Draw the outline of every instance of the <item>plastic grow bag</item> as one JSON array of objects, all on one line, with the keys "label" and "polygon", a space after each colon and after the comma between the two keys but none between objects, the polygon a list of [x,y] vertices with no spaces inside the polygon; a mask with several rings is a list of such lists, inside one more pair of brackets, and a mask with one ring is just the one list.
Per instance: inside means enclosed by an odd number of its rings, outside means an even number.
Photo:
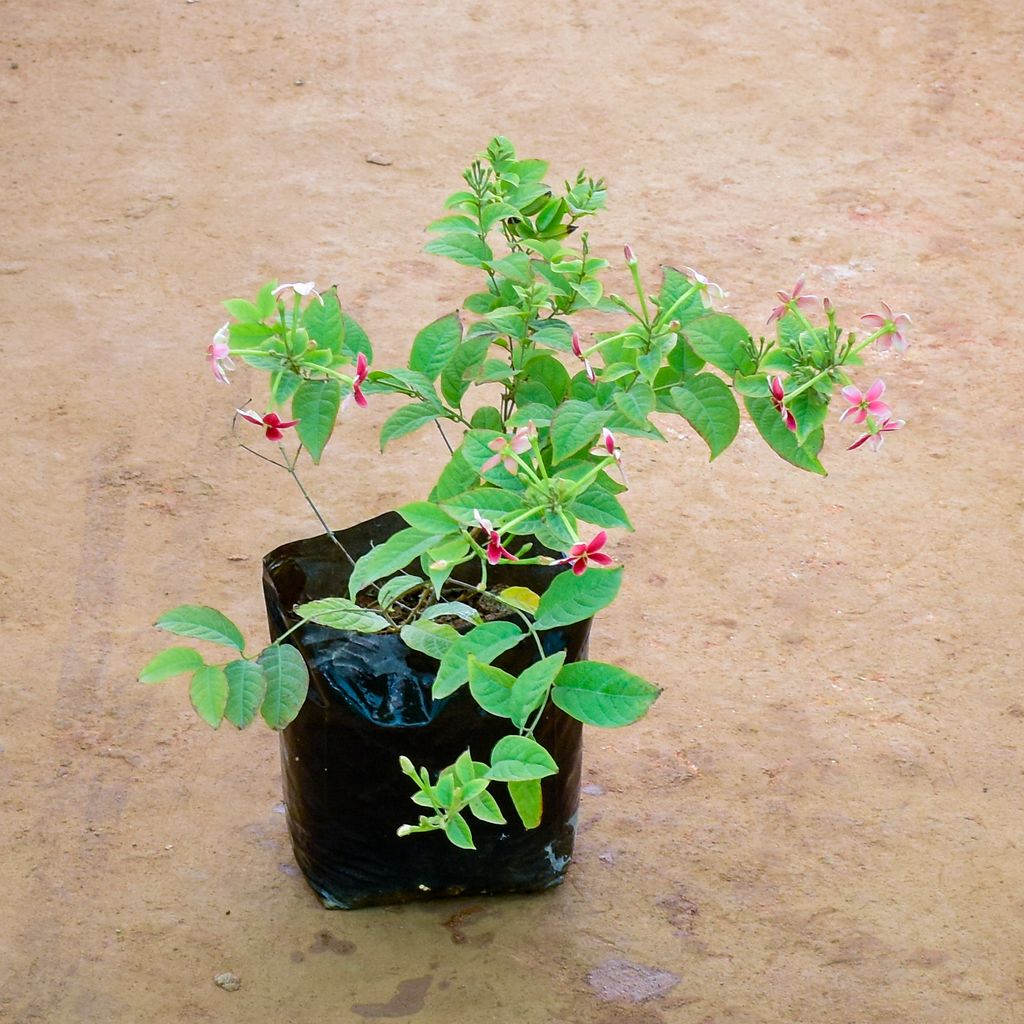
[{"label": "plastic grow bag", "polygon": [[[486,760],[498,739],[514,730],[509,722],[482,711],[465,687],[437,702],[430,696],[438,662],[407,647],[397,634],[365,635],[306,624],[288,638],[305,658],[310,672],[310,691],[298,716],[281,734],[283,784],[288,824],[296,859],[308,882],[328,907],[351,908],[447,895],[533,892],[562,881],[572,856],[579,793],[582,744],[581,724],[550,704],[534,734],[559,764],[559,774],[542,780],[543,814],[538,828],[524,830],[502,783],[492,788],[508,824],[499,827],[470,818],[476,851],[458,850],[440,832],[397,837],[398,826],[416,822],[420,809],[412,803],[413,783],[401,773],[397,759],[403,753],[435,775],[469,747],[477,760]],[[264,558],[264,589],[272,639],[296,623],[293,606],[317,598],[346,595],[350,565],[327,535],[279,546]],[[355,559],[407,524],[393,511],[335,534]],[[589,620],[541,634],[546,655],[565,649],[568,663],[586,658]],[[490,570],[489,583],[526,586],[543,593],[560,568],[505,565]],[[498,658],[494,663],[515,675],[540,657],[530,638]]]}]

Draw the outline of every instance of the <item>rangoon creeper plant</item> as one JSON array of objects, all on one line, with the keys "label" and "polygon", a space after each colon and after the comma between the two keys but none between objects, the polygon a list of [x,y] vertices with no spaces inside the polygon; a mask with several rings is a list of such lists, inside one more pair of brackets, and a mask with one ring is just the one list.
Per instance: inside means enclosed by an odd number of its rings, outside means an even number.
[{"label": "rangoon creeper plant", "polygon": [[[741,405],[774,453],[801,469],[820,474],[824,429],[835,389],[848,404],[840,417],[862,427],[849,448],[877,447],[904,422],[892,417],[880,379],[862,393],[847,376],[868,346],[905,351],[908,316],[890,311],[862,316],[865,334],[842,330],[831,302],[804,294],[802,279],[771,310],[772,337],[758,336],[711,304],[721,288],[693,269],[663,267],[660,287],[651,294],[629,245],[623,250],[635,293],[630,299],[605,292],[600,278],[609,261],[593,254],[583,223],[605,206],[605,184],[581,172],[560,191],[545,182],[547,162],[518,159],[509,140],[497,137],[463,175],[465,187],[449,196],[426,250],[482,272],[481,289],[465,299],[464,310],[439,317],[416,334],[406,368],[369,370],[373,350],[364,331],[341,306],[336,288],[319,292],[312,283],[266,284],[253,301],[235,298],[224,303],[232,319],[216,333],[207,355],[214,377],[225,384],[236,359],[268,374],[268,411],[238,410],[237,418],[262,430],[269,447],[241,446],[288,472],[326,530],[331,531],[297,475],[303,457],[318,464],[343,408],[385,392],[408,398],[381,427],[381,446],[434,424],[452,455],[428,497],[397,509],[407,527],[353,561],[347,594],[298,605],[298,623],[255,656],[247,656],[242,632],[218,610],[193,604],[174,608],[155,623],[168,632],[234,649],[231,661],[209,664],[195,647],[173,647],[156,656],[139,676],[146,683],[191,673],[191,700],[198,714],[215,729],[224,718],[241,729],[260,715],[271,728],[282,729],[300,712],[309,685],[306,664],[286,637],[306,622],[364,634],[398,630],[406,645],[438,661],[432,696],[439,701],[466,685],[485,712],[510,720],[510,732],[489,751],[467,751],[435,778],[403,756],[398,767],[412,780],[412,800],[425,811],[399,834],[442,830],[456,847],[474,848],[469,819],[505,823],[490,787],[505,784],[525,828],[533,828],[541,818],[541,779],[559,770],[533,733],[549,701],[589,726],[622,727],[642,717],[660,692],[654,685],[615,665],[592,660],[565,665],[563,653],[545,655],[541,634],[591,617],[616,599],[623,572],[606,552],[607,529],[633,529],[619,496],[628,488],[621,439],[665,440],[652,414],[683,416],[717,458],[738,436]],[[566,566],[542,595],[523,587],[488,587],[488,568],[506,562]],[[536,645],[539,660],[515,677],[491,663],[524,640]],[[614,326],[585,338],[572,319],[582,313],[614,316]],[[462,583],[456,570],[477,562],[480,584]]]}]

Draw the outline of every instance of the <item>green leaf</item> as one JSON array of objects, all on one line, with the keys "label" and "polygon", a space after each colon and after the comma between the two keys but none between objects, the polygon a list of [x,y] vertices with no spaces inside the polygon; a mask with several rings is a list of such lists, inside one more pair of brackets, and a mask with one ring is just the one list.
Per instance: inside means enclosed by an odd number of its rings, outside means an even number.
[{"label": "green leaf", "polygon": [[307,305],[302,316],[302,323],[311,338],[321,346],[330,350],[340,356],[344,330],[342,313],[336,289],[333,288],[322,294],[323,303],[314,300]]},{"label": "green leaf", "polygon": [[698,356],[722,370],[730,376],[741,370],[747,360],[746,345],[750,333],[740,322],[727,315],[714,313],[695,320],[686,326],[683,332],[692,349]]},{"label": "green leaf", "polygon": [[812,432],[803,446],[798,444],[796,434],[788,429],[783,422],[771,399],[766,398],[762,399],[745,397],[744,402],[747,411],[763,439],[781,458],[800,468],[824,476],[828,474],[817,457],[824,442],[824,431],[820,428]]},{"label": "green leaf", "polygon": [[524,510],[522,500],[517,494],[494,487],[478,487],[441,501],[442,506],[461,522],[468,525],[475,522],[474,512],[478,511],[482,517],[496,523],[503,518]]},{"label": "green leaf", "polygon": [[482,709],[495,716],[507,718],[511,717],[511,698],[515,677],[504,671],[493,666],[483,664],[470,654],[468,660],[469,688],[473,697]]},{"label": "green leaf", "polygon": [[739,429],[739,411],[735,398],[727,384],[713,373],[702,373],[693,377],[681,385],[671,389],[670,393],[676,408],[705,441],[709,445],[711,461],[732,443]]},{"label": "green leaf", "polygon": [[260,709],[261,715],[268,726],[274,729],[283,729],[296,717],[303,705],[308,689],[309,677],[305,662],[296,648],[288,644],[268,646],[259,656],[257,660],[265,675],[267,686],[266,693]]},{"label": "green leaf", "polygon": [[175,634],[235,648],[239,651],[244,651],[244,638],[236,625],[220,612],[207,606],[189,605],[181,605],[162,615],[155,623],[156,627]]},{"label": "green leaf", "polygon": [[603,727],[618,727],[631,724],[642,717],[661,691],[647,681],[616,666],[600,662],[584,661],[564,666],[556,679],[551,697],[556,706],[585,724]]},{"label": "green leaf", "polygon": [[295,613],[304,619],[333,629],[363,633],[377,633],[388,626],[388,621],[381,615],[361,607],[346,599],[338,597],[332,597],[311,601],[295,607]]},{"label": "green leaf", "polygon": [[441,373],[441,392],[447,402],[454,407],[459,405],[470,385],[466,375],[472,368],[484,362],[491,345],[491,340],[487,338],[478,338],[462,343],[455,351]]},{"label": "green leaf", "polygon": [[577,518],[585,522],[605,528],[621,528],[632,530],[633,526],[621,504],[616,497],[599,484],[594,484],[581,494],[569,504],[568,511]]},{"label": "green leaf", "polygon": [[190,696],[193,707],[202,719],[214,729],[218,728],[224,715],[228,697],[228,682],[222,667],[205,665],[193,674],[190,686]]},{"label": "green leaf", "polygon": [[155,656],[139,673],[139,681],[146,684],[158,683],[176,676],[196,671],[204,665],[203,657],[193,648],[183,647],[172,647]]},{"label": "green leaf", "polygon": [[470,828],[464,817],[458,812],[452,812],[445,826],[445,833],[450,842],[458,848],[472,850],[476,850]]},{"label": "green leaf", "polygon": [[603,292],[603,288],[601,282],[596,279],[588,279],[581,282],[572,284],[573,289],[582,301],[589,306],[596,306],[601,299]]},{"label": "green leaf", "polygon": [[474,625],[479,624],[482,620],[481,613],[471,606],[463,602],[451,601],[433,605],[422,613],[421,619],[432,620],[442,617],[458,617]]},{"label": "green leaf", "polygon": [[269,387],[270,397],[272,405],[279,408],[283,406],[294,394],[303,381],[302,377],[289,370],[281,370],[272,374]]},{"label": "green leaf", "polygon": [[492,260],[493,254],[489,246],[474,233],[460,230],[446,233],[428,242],[424,249],[428,252],[448,257],[462,265],[474,267],[482,267],[484,263]]},{"label": "green leaf", "polygon": [[516,728],[524,728],[529,717],[544,701],[551,685],[564,664],[566,653],[560,651],[535,663],[522,672],[514,681],[507,703],[509,716]]},{"label": "green leaf", "polygon": [[413,560],[435,545],[442,539],[442,535],[435,533],[427,533],[410,528],[397,532],[381,544],[373,548],[359,559],[353,569],[349,583],[349,595],[353,598],[366,586],[383,577],[406,568]]},{"label": "green leaf", "polygon": [[442,658],[433,687],[433,698],[438,699],[452,694],[468,681],[469,675],[468,657],[472,654],[479,662],[488,664],[504,652],[516,646],[526,634],[514,623],[502,621],[493,621],[479,625],[455,641]]},{"label": "green leaf", "polygon": [[528,780],[508,782],[508,790],[516,810],[525,828],[530,829],[536,828],[540,824],[543,809],[542,796],[542,787],[539,780]]},{"label": "green leaf", "polygon": [[242,322],[258,322],[263,319],[260,309],[252,303],[243,299],[229,299],[222,303],[224,307],[233,317]]},{"label": "green leaf", "polygon": [[505,257],[491,262],[490,267],[493,272],[504,277],[522,284],[529,284],[532,280],[530,257],[525,253],[513,253]]},{"label": "green leaf", "polygon": [[458,530],[458,523],[437,505],[431,502],[413,502],[398,508],[398,513],[410,526],[425,533],[432,533],[442,535]]},{"label": "green leaf", "polygon": [[506,820],[497,803],[491,794],[484,792],[469,803],[468,809],[477,819],[485,822],[499,825],[506,824]]},{"label": "green leaf", "polygon": [[291,409],[293,418],[299,420],[295,430],[309,452],[314,462],[318,463],[335,426],[341,401],[341,382],[334,378],[327,380],[306,380],[299,385],[292,399]]},{"label": "green leaf", "polygon": [[390,579],[381,585],[378,594],[378,602],[381,607],[386,610],[400,597],[424,584],[424,580],[418,576],[408,575],[400,575]]},{"label": "green leaf", "polygon": [[558,773],[558,766],[545,748],[528,736],[505,736],[497,742],[491,754],[491,767],[486,775],[491,781],[514,782],[540,779]]},{"label": "green leaf", "polygon": [[436,219],[428,224],[425,230],[432,232],[436,231],[449,232],[455,230],[465,230],[471,232],[475,232],[478,226],[476,221],[464,214],[452,214]]},{"label": "green leaf", "polygon": [[470,420],[470,427],[478,429],[486,429],[498,432],[502,430],[504,425],[499,410],[492,406],[483,406],[475,411]]},{"label": "green leaf", "polygon": [[579,576],[567,571],[558,575],[541,598],[535,625],[537,629],[550,629],[587,619],[612,602],[618,594],[622,579],[622,567],[610,569],[591,568]]},{"label": "green leaf", "polygon": [[462,336],[462,325],[457,313],[452,313],[436,320],[422,329],[415,337],[408,365],[411,370],[421,372],[432,381],[437,378],[461,342]]},{"label": "green leaf", "polygon": [[260,664],[251,661],[239,659],[228,663],[224,669],[228,687],[228,694],[224,714],[228,721],[240,729],[249,725],[254,719],[265,696],[266,690],[266,679]]},{"label": "green leaf", "polygon": [[788,402],[787,406],[795,418],[797,426],[796,437],[798,444],[804,444],[811,435],[824,427],[828,416],[829,402],[813,388],[809,388]]},{"label": "green leaf", "polygon": [[273,293],[277,283],[276,280],[266,283],[260,290],[255,304],[261,320],[268,318],[275,312],[276,306],[276,301]]},{"label": "green leaf", "polygon": [[647,417],[655,410],[655,398],[653,389],[648,384],[638,383],[628,391],[615,391],[612,396],[614,404],[619,412],[633,425],[643,427],[647,425]]},{"label": "green leaf", "polygon": [[[659,311],[658,318],[659,323],[664,324],[677,319],[683,326],[703,316],[707,313],[700,291],[693,288],[693,281],[671,266],[662,266],[663,280],[657,301]],[[663,319],[664,314],[669,312],[674,303],[692,289],[692,293],[677,307],[671,311],[671,316]]]},{"label": "green leaf", "polygon": [[553,456],[556,463],[568,458],[582,449],[589,447],[599,434],[608,417],[607,412],[581,401],[569,400],[560,405],[555,411],[550,427]]},{"label": "green leaf", "polygon": [[372,346],[364,330],[349,314],[343,312],[343,339],[341,349],[342,354],[348,357],[350,362],[354,364],[359,354],[364,354],[369,362],[372,362],[373,356]]},{"label": "green leaf", "polygon": [[455,451],[439,477],[437,483],[429,495],[429,500],[442,503],[446,503],[450,499],[476,485],[479,481],[479,474],[466,460],[460,447]]},{"label": "green leaf", "polygon": [[523,405],[531,401],[553,408],[561,402],[568,392],[571,377],[558,359],[548,354],[540,354],[532,357],[524,364],[517,378],[516,389],[517,404]]},{"label": "green leaf", "polygon": [[414,432],[423,426],[439,418],[444,413],[438,407],[425,404],[419,403],[402,406],[394,411],[383,424],[380,435],[381,451],[390,442]]},{"label": "green leaf", "polygon": [[400,634],[403,641],[410,648],[440,661],[461,635],[453,626],[421,619],[415,622],[404,625],[401,629]]}]

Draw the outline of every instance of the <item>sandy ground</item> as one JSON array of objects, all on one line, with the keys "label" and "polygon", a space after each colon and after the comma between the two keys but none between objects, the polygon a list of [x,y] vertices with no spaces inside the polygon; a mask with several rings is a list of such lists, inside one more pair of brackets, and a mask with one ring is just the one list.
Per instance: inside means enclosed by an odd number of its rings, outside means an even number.
[{"label": "sandy ground", "polygon": [[[4,0],[0,78],[4,177],[0,315],[5,383],[3,635],[0,1020],[16,1022],[356,1021],[394,1018],[527,1024],[1010,1024],[1024,1019],[1020,514],[1021,372],[1012,362],[1022,290],[1022,12],[1016,0],[666,3],[563,0],[561,4],[195,0]],[[834,427],[826,481],[800,474],[772,458],[748,425],[734,449],[708,469],[702,443],[678,421],[667,445],[629,450],[636,534],[615,541],[627,569],[626,596],[597,626],[594,653],[629,665],[667,688],[650,719],[628,731],[588,735],[578,860],[566,886],[546,896],[341,913],[324,911],[293,868],[280,806],[276,739],[265,731],[211,733],[188,709],[182,687],[141,688],[134,673],[160,642],[147,624],[170,604],[195,599],[232,609],[251,632],[263,629],[258,558],[274,545],[314,531],[297,495],[229,441],[229,411],[251,392],[214,386],[201,359],[225,295],[250,292],[265,279],[334,281],[375,342],[381,366],[401,359],[415,329],[454,306],[473,275],[422,253],[422,232],[467,159],[499,130],[567,176],[581,163],[610,180],[610,209],[594,241],[610,256],[628,239],[645,260],[697,265],[730,290],[730,310],[754,322],[801,273],[853,316],[887,300],[916,317],[911,353],[882,367],[907,428],[878,454],[845,452]],[[351,418],[315,486],[335,523],[350,524],[416,496],[436,442],[412,437],[381,459],[372,444],[388,402]],[[213,984],[223,970],[242,979],[235,993]]]}]

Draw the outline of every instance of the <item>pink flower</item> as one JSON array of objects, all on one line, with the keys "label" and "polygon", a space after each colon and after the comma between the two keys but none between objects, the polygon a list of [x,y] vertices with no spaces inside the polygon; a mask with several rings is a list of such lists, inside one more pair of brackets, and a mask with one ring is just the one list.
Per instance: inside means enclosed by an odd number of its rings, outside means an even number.
[{"label": "pink flower", "polygon": [[578,332],[573,332],[572,339],[572,352],[583,362],[587,378],[591,383],[595,383],[597,379],[596,374],[591,364],[584,354]]},{"label": "pink flower", "polygon": [[480,517],[478,512],[474,509],[474,514],[479,524],[487,529],[489,533],[489,537],[487,549],[487,557],[489,564],[494,565],[503,559],[507,560],[516,561],[516,557],[503,546],[498,531],[493,528],[489,521]]},{"label": "pink flower", "polygon": [[884,433],[901,429],[905,424],[905,420],[894,420],[887,418],[876,426],[873,430],[863,434],[849,446],[847,450],[854,450],[868,443],[873,450],[877,451],[882,446],[884,439]]},{"label": "pink flower", "polygon": [[770,392],[769,396],[775,408],[779,413],[788,430],[796,432],[797,424],[794,414],[784,405],[785,395],[785,390],[780,377],[776,376],[768,379]]},{"label": "pink flower", "polygon": [[850,407],[845,410],[840,417],[840,423],[851,417],[855,424],[863,423],[869,414],[876,416],[881,421],[887,419],[891,411],[889,406],[879,400],[885,391],[885,383],[879,379],[870,387],[866,393],[862,393],[857,387],[851,385],[841,389],[842,396],[850,403]]},{"label": "pink flower", "polygon": [[518,428],[511,437],[500,436],[489,442],[488,446],[495,454],[487,460],[481,467],[481,473],[485,473],[503,463],[505,469],[511,474],[516,475],[519,465],[514,456],[522,454],[531,449],[531,439],[537,433],[534,425],[531,421],[527,426]]},{"label": "pink flower", "polygon": [[628,266],[632,267],[636,265],[637,261],[630,244],[625,244],[623,249],[626,262]]},{"label": "pink flower", "polygon": [[905,334],[905,328],[912,323],[911,318],[906,313],[894,314],[890,306],[884,300],[881,304],[884,310],[884,314],[865,314],[860,317],[861,322],[867,326],[876,330],[882,330],[876,341],[877,348],[886,351],[895,348],[900,354],[907,350],[908,344]]},{"label": "pink flower", "polygon": [[602,454],[601,449],[604,448],[604,453],[615,458],[616,462],[621,462],[621,450],[617,445],[615,437],[607,427],[602,429],[599,445],[594,451],[594,454]]},{"label": "pink flower", "polygon": [[800,277],[790,294],[780,290],[777,294],[781,304],[773,308],[772,312],[767,321],[770,324],[784,316],[786,312],[792,308],[810,309],[816,307],[817,301],[815,296],[801,294],[806,280]]},{"label": "pink flower", "polygon": [[705,276],[690,267],[682,267],[689,278],[703,291],[710,289],[715,289],[721,298],[725,298],[726,294],[722,288],[716,283],[712,282]]},{"label": "pink flower", "polygon": [[498,564],[503,559],[513,561],[517,560],[515,555],[508,551],[501,543],[500,537],[497,531],[491,531],[487,549],[487,557],[489,564],[494,565]]},{"label": "pink flower", "polygon": [[214,377],[217,381],[225,384],[229,383],[226,371],[235,369],[235,365],[230,357],[230,349],[227,341],[229,322],[226,323],[216,332],[211,343],[207,349],[207,359]]},{"label": "pink flower", "polygon": [[274,289],[272,293],[275,297],[288,290],[299,296],[304,298],[312,294],[316,296],[321,305],[323,305],[323,299],[320,293],[316,288],[314,282],[297,282],[295,283],[283,284]]},{"label": "pink flower", "polygon": [[356,376],[353,382],[353,396],[357,405],[364,408],[368,406],[368,402],[360,387],[368,377],[368,362],[364,353],[360,352],[357,357],[356,366]]},{"label": "pink flower", "polygon": [[612,559],[601,551],[607,540],[607,533],[602,530],[588,543],[580,543],[573,545],[566,557],[555,564],[572,564],[574,575],[582,575],[586,570],[590,562],[600,566],[606,567],[613,564]]},{"label": "pink flower", "polygon": [[265,428],[267,440],[279,441],[284,438],[283,430],[293,427],[299,422],[299,420],[283,421],[277,413],[269,412],[261,416],[253,410],[236,410],[237,414],[246,420],[254,424]]}]

